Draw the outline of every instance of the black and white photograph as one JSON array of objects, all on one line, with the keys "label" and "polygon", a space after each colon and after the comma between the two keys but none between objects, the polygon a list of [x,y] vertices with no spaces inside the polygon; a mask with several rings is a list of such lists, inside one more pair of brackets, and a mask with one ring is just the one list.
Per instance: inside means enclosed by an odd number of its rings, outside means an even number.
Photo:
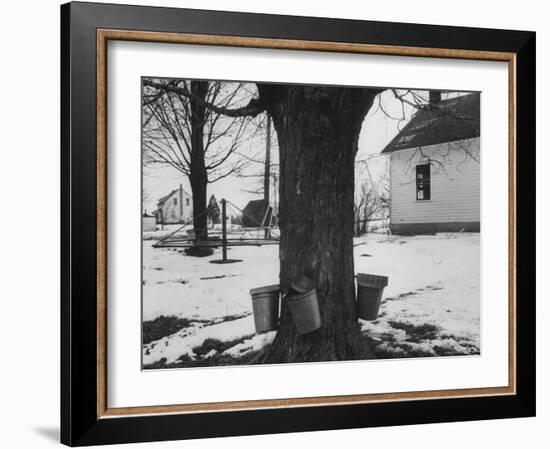
[{"label": "black and white photograph", "polygon": [[480,92],[443,91],[421,88],[278,84],[254,82],[142,77],[142,368],[146,370],[220,366],[480,355]]}]

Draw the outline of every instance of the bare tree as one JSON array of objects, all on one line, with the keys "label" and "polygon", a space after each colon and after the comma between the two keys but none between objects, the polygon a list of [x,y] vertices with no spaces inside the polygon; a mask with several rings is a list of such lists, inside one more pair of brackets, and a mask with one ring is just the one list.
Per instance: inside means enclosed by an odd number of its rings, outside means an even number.
[{"label": "bare tree", "polygon": [[143,147],[145,164],[161,164],[171,166],[189,178],[193,200],[194,230],[198,239],[207,239],[207,185],[240,171],[248,162],[238,155],[238,150],[247,138],[247,126],[251,119],[245,116],[237,117],[229,117],[218,112],[207,104],[217,107],[227,108],[236,107],[239,103],[247,102],[254,93],[251,89],[253,85],[212,81],[151,79],[143,79]]},{"label": "bare tree", "polygon": [[258,145],[251,151],[246,154],[241,152],[239,154],[247,160],[252,170],[247,170],[247,173],[238,173],[237,176],[244,178],[251,178],[252,182],[245,191],[251,193],[264,196],[263,197],[266,208],[276,194],[275,189],[279,166],[277,156],[278,148],[276,135],[272,130],[272,121],[268,114],[261,114],[256,122],[256,128],[254,133],[255,142],[264,142],[264,146]]},{"label": "bare tree", "polygon": [[354,216],[355,214],[355,235],[358,236],[366,233],[371,219],[378,215],[383,210],[383,204],[380,187],[368,179],[361,182],[356,190],[355,195]]},{"label": "bare tree", "polygon": [[164,213],[162,208],[161,208],[156,211],[157,215],[157,220],[161,225],[161,230],[164,230],[164,227],[166,223],[167,218],[165,214]]},{"label": "bare tree", "polygon": [[389,167],[386,168],[380,178],[379,183],[379,191],[380,211],[380,215],[385,219],[389,218],[390,212],[391,199],[390,192],[390,186]]}]

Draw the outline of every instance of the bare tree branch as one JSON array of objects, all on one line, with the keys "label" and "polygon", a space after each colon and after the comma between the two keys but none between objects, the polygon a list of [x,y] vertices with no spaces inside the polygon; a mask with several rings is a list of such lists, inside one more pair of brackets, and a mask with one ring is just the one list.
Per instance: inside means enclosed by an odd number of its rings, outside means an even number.
[{"label": "bare tree branch", "polygon": [[149,86],[167,92],[173,92],[188,98],[192,98],[196,101],[214,112],[230,117],[243,117],[250,116],[254,117],[263,112],[266,108],[260,98],[252,98],[246,106],[234,109],[225,107],[219,107],[194,95],[184,87],[180,87],[168,84],[157,83],[148,79],[144,79],[143,82],[145,86]]}]

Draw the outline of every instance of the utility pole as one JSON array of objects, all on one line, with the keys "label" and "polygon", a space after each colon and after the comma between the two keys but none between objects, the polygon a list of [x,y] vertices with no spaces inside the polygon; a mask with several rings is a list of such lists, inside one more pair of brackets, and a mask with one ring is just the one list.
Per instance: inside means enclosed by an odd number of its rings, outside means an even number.
[{"label": "utility pole", "polygon": [[270,164],[271,142],[271,117],[267,114],[266,135],[266,149],[264,171],[264,198],[265,212],[264,216],[266,222],[262,223],[265,227],[265,239],[269,238],[269,231],[268,227],[271,220],[271,214],[269,210],[270,206]]},{"label": "utility pole", "polygon": [[226,217],[226,201],[223,197],[221,201],[222,205],[222,259],[225,263],[227,260],[227,238]]},{"label": "utility pole", "polygon": [[227,231],[227,222],[226,203],[226,199],[222,197],[221,201],[222,227],[222,259],[215,260],[211,260],[210,263],[219,264],[224,264],[240,262],[243,261],[240,259],[227,259],[227,248],[228,244]]}]

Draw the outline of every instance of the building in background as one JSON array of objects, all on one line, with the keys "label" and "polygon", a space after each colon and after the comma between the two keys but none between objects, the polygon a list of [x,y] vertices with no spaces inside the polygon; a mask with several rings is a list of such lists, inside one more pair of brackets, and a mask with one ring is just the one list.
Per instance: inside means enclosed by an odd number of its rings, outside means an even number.
[{"label": "building in background", "polygon": [[441,100],[441,93],[433,90],[430,94],[430,103],[416,113],[405,127],[381,152],[390,155],[390,229],[395,234],[419,234],[441,232],[472,231],[479,232],[480,224],[480,93],[474,93]]},{"label": "building in background", "polygon": [[243,210],[243,214],[241,219],[243,227],[249,227],[276,226],[278,223],[278,205],[274,202],[270,202],[269,208],[266,212],[265,201],[262,199],[258,199],[249,201]]},{"label": "building in background", "polygon": [[168,194],[160,199],[157,203],[156,218],[157,216],[157,223],[168,224],[173,224],[184,223],[192,220],[193,216],[192,196],[182,188],[181,183],[178,189],[173,190]]}]

